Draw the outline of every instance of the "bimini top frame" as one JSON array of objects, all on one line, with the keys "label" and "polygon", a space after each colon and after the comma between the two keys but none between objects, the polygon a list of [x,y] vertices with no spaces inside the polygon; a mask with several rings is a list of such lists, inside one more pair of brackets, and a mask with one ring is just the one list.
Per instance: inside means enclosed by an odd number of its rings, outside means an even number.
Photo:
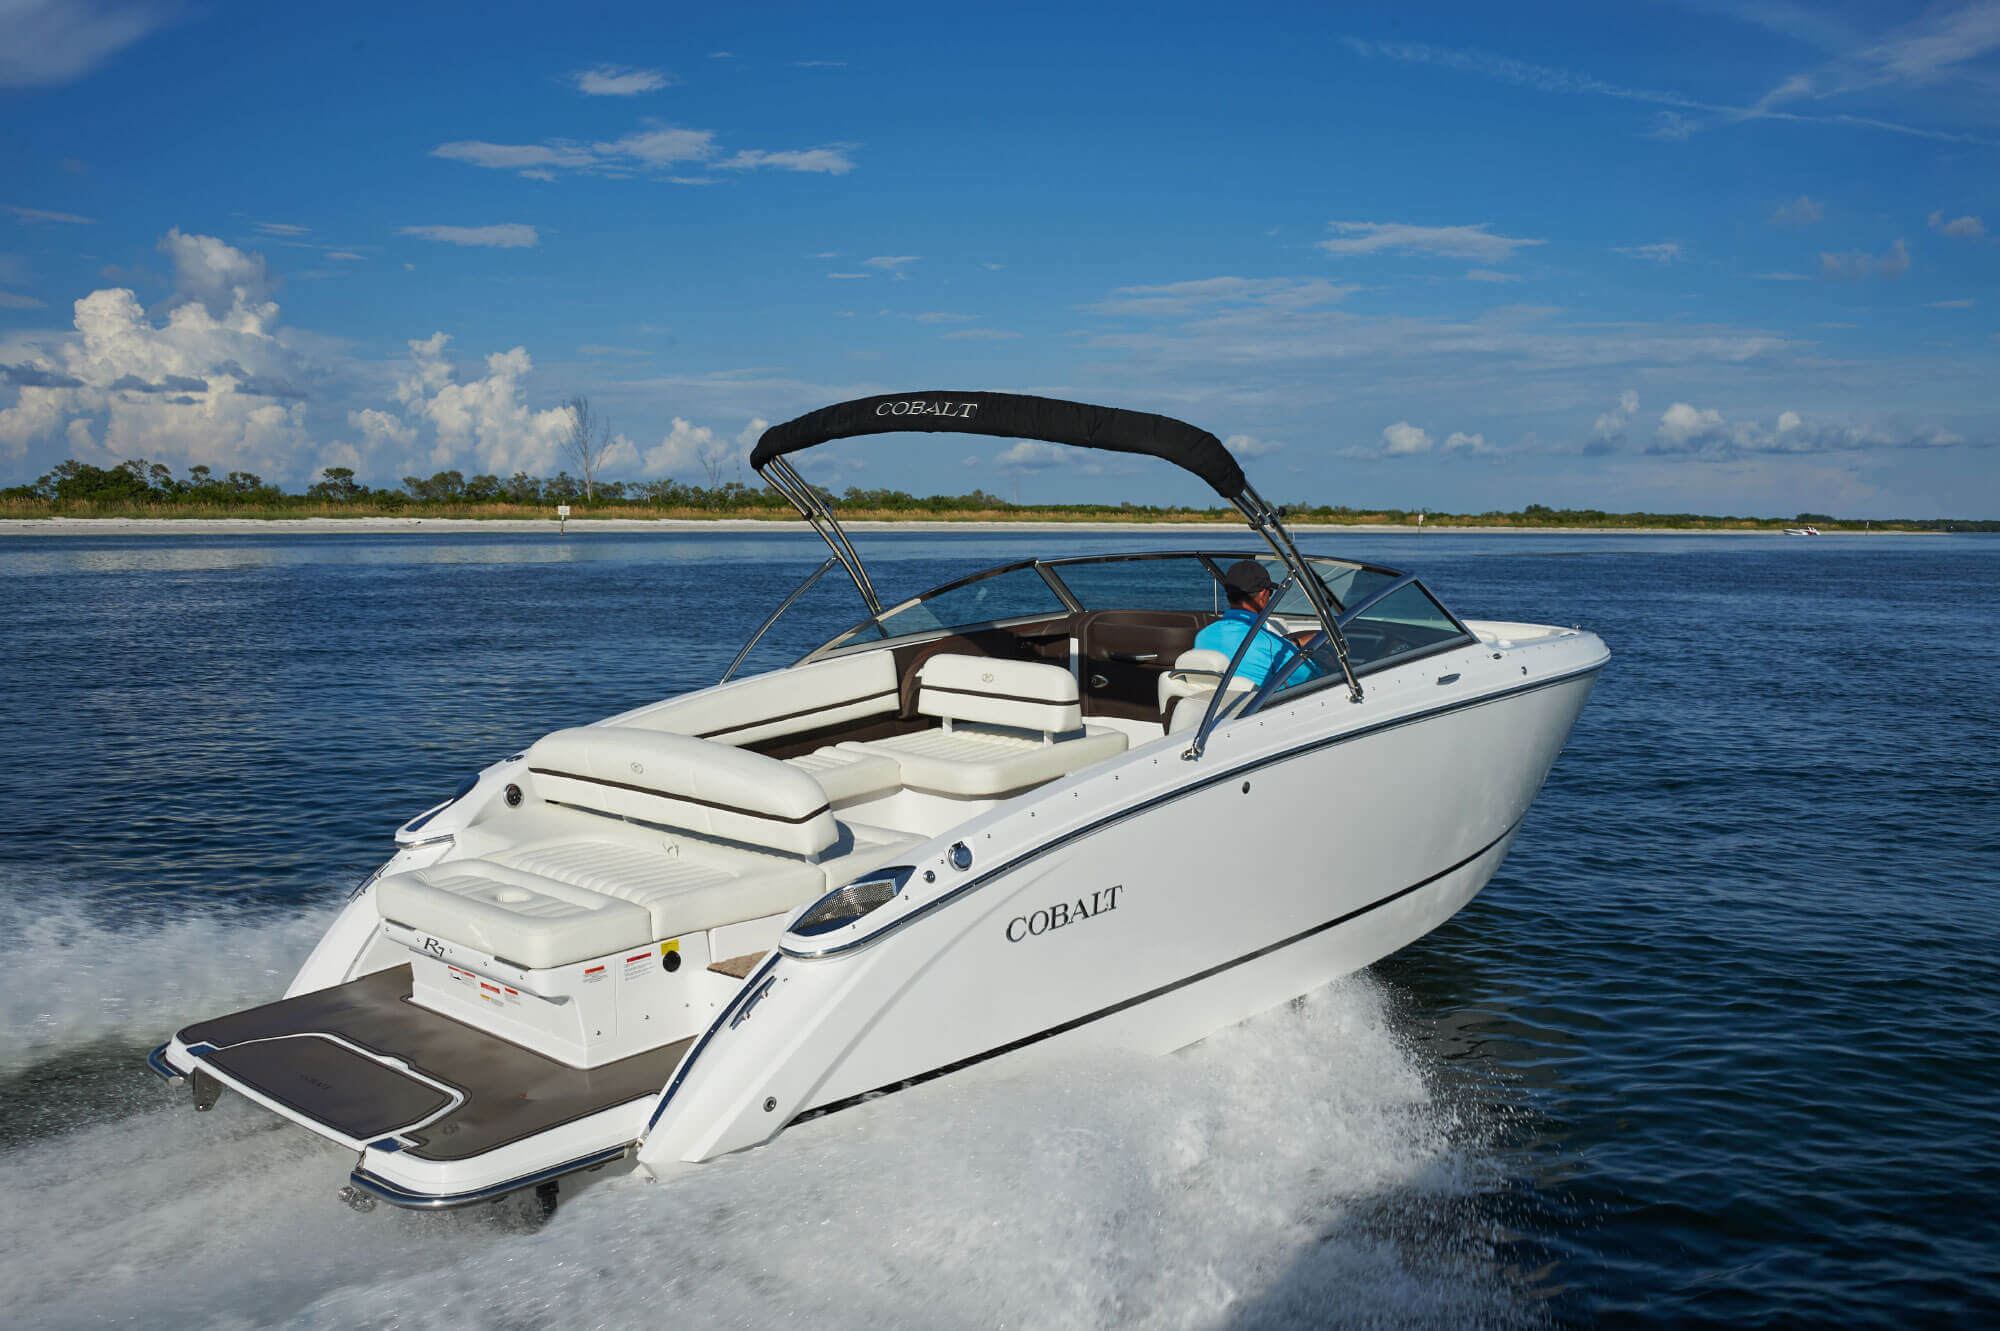
[{"label": "bimini top frame", "polygon": [[1005,393],[932,391],[874,396],[828,406],[767,429],[751,454],[752,466],[812,524],[853,579],[870,613],[879,615],[883,608],[859,559],[823,497],[804,482],[785,457],[789,454],[837,439],[896,432],[947,432],[1034,439],[1057,444],[1158,457],[1192,472],[1238,509],[1303,587],[1334,649],[1353,702],[1363,698],[1329,594],[1299,553],[1278,512],[1251,487],[1237,461],[1213,434],[1169,417],[1041,397]]}]

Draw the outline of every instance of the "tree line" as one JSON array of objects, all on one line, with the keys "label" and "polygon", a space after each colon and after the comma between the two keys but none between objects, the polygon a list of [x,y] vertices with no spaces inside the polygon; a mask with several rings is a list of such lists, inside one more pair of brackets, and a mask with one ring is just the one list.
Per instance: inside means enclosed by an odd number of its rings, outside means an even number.
[{"label": "tree line", "polygon": [[[359,481],[350,467],[326,466],[302,492],[291,493],[251,472],[232,470],[219,475],[207,465],[192,465],[179,477],[165,465],[137,459],[106,468],[71,459],[29,484],[0,490],[10,514],[125,513],[337,511],[359,516],[417,511],[436,515],[543,516],[564,503],[583,514],[644,516],[651,513],[777,516],[790,512],[789,502],[775,489],[729,481],[703,486],[670,479],[635,482],[574,477],[566,470],[546,479],[518,471],[509,477],[444,470],[427,477],[406,476],[398,488],[373,488]],[[1841,520],[1827,514],[1803,513],[1789,518],[1570,509],[1531,504],[1520,510],[1456,514],[1414,509],[1295,503],[1286,508],[1293,521],[1356,524],[1619,528],[1752,529],[1811,524],[1823,530],[1892,529],[1909,530],[2000,531],[2000,521],[1948,519]],[[1016,504],[978,488],[965,494],[919,496],[899,489],[850,487],[840,493],[815,486],[828,503],[851,512],[932,516],[972,515],[1135,520],[1233,520],[1234,510],[1120,503]]]}]

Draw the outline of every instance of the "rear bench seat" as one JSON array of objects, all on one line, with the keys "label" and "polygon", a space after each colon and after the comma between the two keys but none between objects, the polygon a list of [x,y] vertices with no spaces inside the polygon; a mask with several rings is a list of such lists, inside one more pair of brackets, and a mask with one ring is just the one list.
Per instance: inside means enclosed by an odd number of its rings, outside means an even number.
[{"label": "rear bench seat", "polygon": [[382,917],[536,970],[554,967],[671,937],[793,909],[916,846],[918,838],[834,818],[827,792],[807,770],[744,749],[669,733],[597,725],[553,733],[527,750],[533,796],[544,801],[651,825],[662,830],[657,848],[579,836],[540,841],[386,877],[376,885]]},{"label": "rear bench seat", "polygon": [[959,655],[931,657],[919,670],[918,713],[941,720],[941,728],[870,741],[841,743],[791,761],[812,774],[838,800],[887,791],[899,785],[955,797],[991,798],[1035,786],[1124,751],[1130,741],[1120,730],[1083,725],[1076,678],[1055,665]]}]

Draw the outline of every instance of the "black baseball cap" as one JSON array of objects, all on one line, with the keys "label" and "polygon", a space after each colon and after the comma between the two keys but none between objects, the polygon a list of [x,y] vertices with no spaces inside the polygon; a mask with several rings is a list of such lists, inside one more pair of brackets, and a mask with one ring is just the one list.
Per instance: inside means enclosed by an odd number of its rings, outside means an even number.
[{"label": "black baseball cap", "polygon": [[1224,584],[1226,592],[1234,599],[1247,599],[1261,591],[1272,588],[1274,584],[1266,568],[1259,562],[1247,559],[1236,562],[1225,571]]}]

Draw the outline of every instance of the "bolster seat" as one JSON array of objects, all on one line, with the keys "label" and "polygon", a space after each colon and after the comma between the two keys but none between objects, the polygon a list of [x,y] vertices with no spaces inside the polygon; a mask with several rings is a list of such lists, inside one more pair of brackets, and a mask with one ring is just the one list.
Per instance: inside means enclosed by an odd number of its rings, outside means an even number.
[{"label": "bolster seat", "polygon": [[798,767],[745,749],[687,736],[624,727],[592,726],[556,731],[529,747],[526,757],[536,796],[548,801],[682,829],[705,836],[801,856],[814,856],[833,843],[839,836],[827,793],[812,775]]},{"label": "bolster seat", "polygon": [[919,670],[918,713],[941,720],[942,728],[870,741],[843,743],[834,748],[851,754],[894,758],[906,787],[960,797],[995,797],[1037,785],[1124,751],[1130,742],[1122,731],[1083,725],[1075,677],[1061,667],[1039,663],[943,654],[927,661]]}]

